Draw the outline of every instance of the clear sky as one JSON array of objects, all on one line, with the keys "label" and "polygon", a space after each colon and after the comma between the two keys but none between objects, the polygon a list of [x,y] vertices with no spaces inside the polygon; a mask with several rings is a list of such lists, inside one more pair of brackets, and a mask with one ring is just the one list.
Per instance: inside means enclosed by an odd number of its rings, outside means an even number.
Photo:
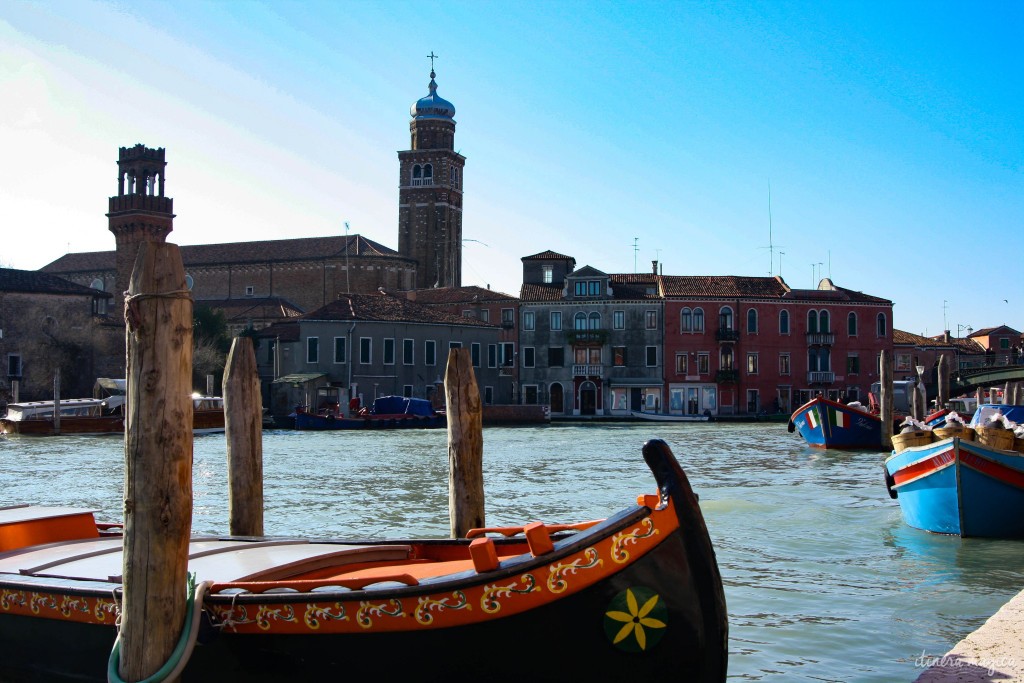
[{"label": "clear sky", "polygon": [[456,106],[456,148],[466,157],[463,282],[518,295],[524,256],[551,249],[608,273],[648,272],[654,259],[671,275],[780,275],[794,288],[814,287],[819,278],[894,301],[894,327],[928,335],[1007,324],[1024,331],[1024,1],[705,2],[347,1],[5,2],[0,6],[0,265],[36,270],[65,253],[114,249],[105,216],[107,197],[117,193],[117,149],[138,143],[167,149],[167,195],[175,199],[174,243],[184,245],[344,234],[345,229],[397,249],[398,150],[409,148],[409,105],[427,93],[431,51],[435,52],[438,93]]}]

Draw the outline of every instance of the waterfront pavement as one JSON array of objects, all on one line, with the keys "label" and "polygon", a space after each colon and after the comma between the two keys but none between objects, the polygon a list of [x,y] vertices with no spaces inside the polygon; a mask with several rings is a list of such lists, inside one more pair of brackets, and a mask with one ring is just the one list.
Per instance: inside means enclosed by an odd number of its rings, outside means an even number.
[{"label": "waterfront pavement", "polygon": [[928,667],[914,683],[968,683],[1024,681],[1024,592],[1021,592],[1008,602],[978,629],[959,642],[947,654],[934,656],[923,655],[919,665]]}]

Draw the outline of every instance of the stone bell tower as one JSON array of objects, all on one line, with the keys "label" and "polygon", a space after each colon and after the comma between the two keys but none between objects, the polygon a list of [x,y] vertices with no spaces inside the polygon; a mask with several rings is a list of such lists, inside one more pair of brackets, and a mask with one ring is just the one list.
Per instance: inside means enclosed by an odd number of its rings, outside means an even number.
[{"label": "stone bell tower", "polygon": [[123,309],[124,293],[128,287],[140,244],[145,241],[164,242],[173,228],[173,199],[164,196],[165,184],[165,148],[153,149],[137,144],[133,147],[119,149],[118,170],[118,194],[109,198],[108,227],[115,237],[116,245],[116,280],[114,305]]},{"label": "stone bell tower", "polygon": [[398,152],[400,170],[398,251],[401,255],[417,261],[416,288],[461,287],[463,170],[466,158],[454,151],[455,109],[451,103],[438,96],[434,69],[430,71],[429,94],[413,104],[410,109],[411,149]]}]

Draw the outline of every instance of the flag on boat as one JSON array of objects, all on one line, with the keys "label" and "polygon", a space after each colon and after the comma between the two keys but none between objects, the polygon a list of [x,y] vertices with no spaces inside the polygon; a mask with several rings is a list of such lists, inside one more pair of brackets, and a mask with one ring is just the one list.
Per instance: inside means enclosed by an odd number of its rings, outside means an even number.
[{"label": "flag on boat", "polygon": [[842,428],[848,428],[850,425],[850,421],[849,417],[845,412],[833,407],[829,407],[828,410],[830,422],[831,425]]},{"label": "flag on boat", "polygon": [[813,429],[817,429],[820,423],[817,412],[816,406],[812,406],[806,413],[807,418],[809,423]]}]

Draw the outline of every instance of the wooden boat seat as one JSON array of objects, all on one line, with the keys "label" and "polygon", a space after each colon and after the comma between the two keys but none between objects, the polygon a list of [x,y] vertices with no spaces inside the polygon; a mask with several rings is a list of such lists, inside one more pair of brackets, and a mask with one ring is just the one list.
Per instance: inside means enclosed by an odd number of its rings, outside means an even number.
[{"label": "wooden boat seat", "polygon": [[94,538],[100,536],[94,518],[95,510],[68,507],[32,506],[23,505],[0,509],[0,553],[24,547],[83,538]]}]

